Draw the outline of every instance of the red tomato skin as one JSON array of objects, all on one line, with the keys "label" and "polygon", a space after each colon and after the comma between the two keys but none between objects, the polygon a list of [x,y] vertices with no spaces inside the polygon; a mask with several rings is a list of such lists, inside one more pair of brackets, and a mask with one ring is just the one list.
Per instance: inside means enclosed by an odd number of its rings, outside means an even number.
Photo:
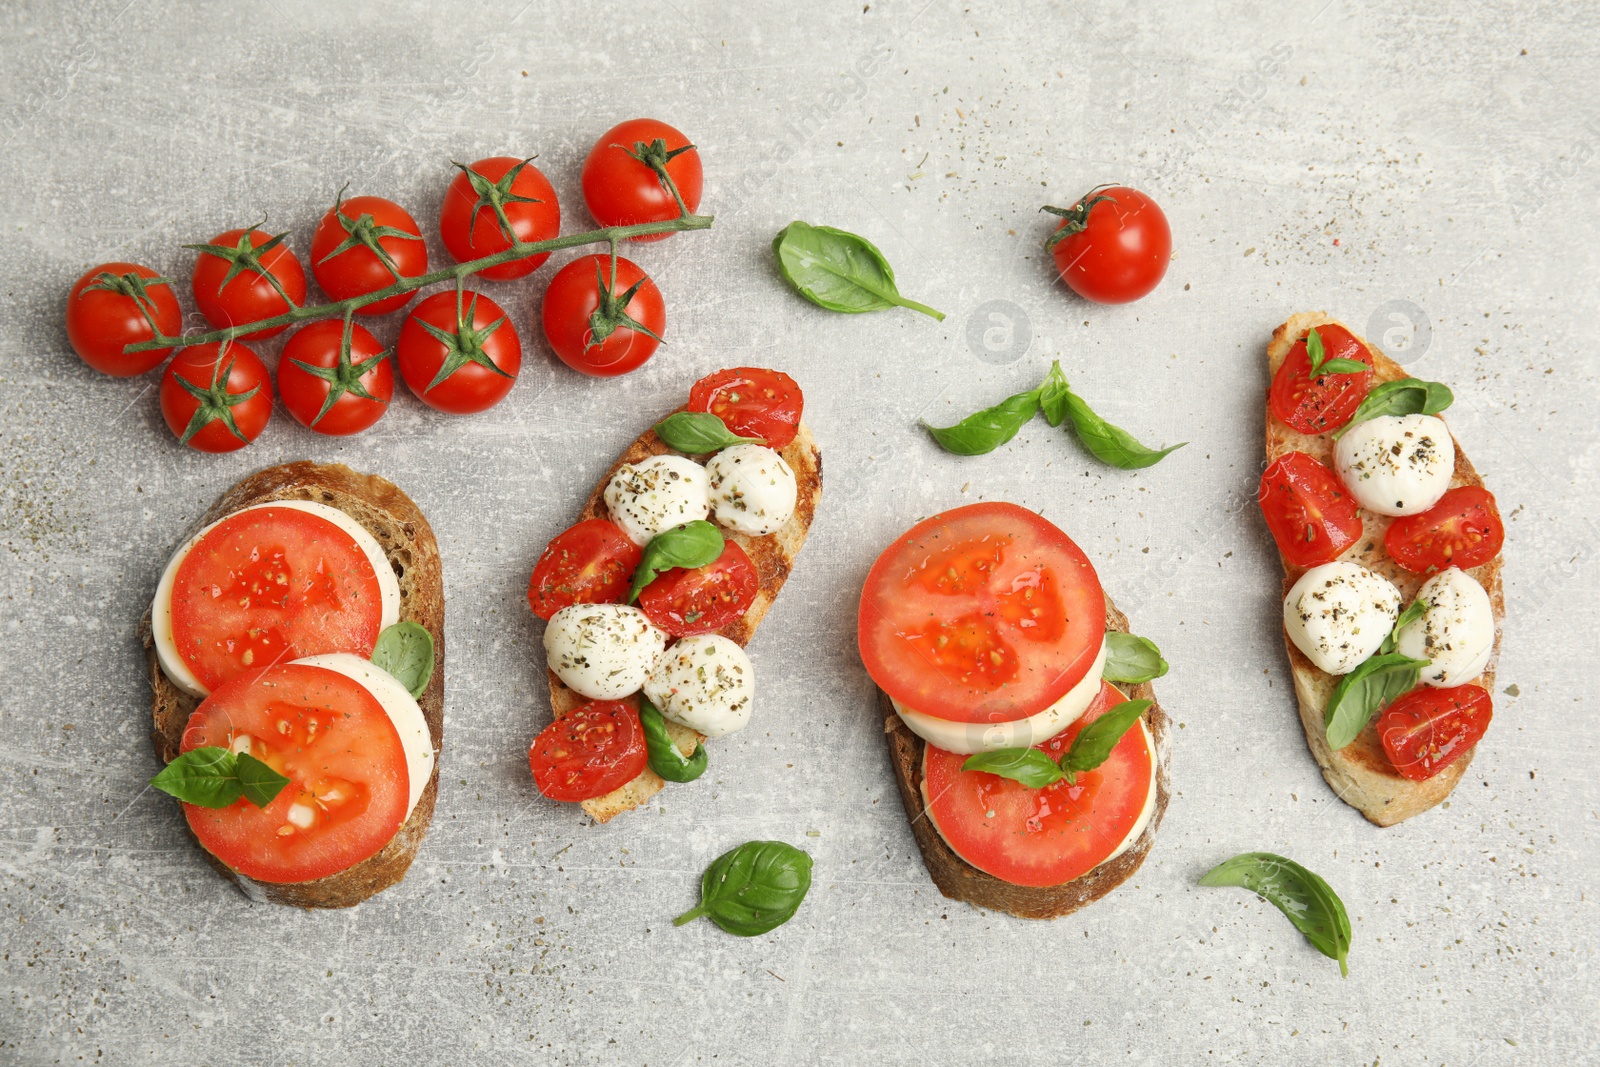
[{"label": "red tomato skin", "polygon": [[[509,317],[484,342],[485,351],[503,376],[475,363],[466,363],[432,389],[427,388],[446,359],[446,348],[418,324],[423,320],[448,333],[458,328],[457,297],[454,291],[437,292],[419,303],[406,317],[396,349],[401,375],[409,388],[424,404],[450,414],[469,414],[484,411],[501,402],[514,385],[522,363],[521,343]],[[481,330],[506,314],[500,306],[486,296],[465,291],[461,307],[469,309],[475,296],[478,302],[470,325]]]},{"label": "red tomato skin", "polygon": [[691,390],[687,410],[717,414],[732,432],[738,436],[761,438],[773,449],[782,449],[794,440],[803,412],[803,392],[796,382],[786,373],[764,368],[742,367],[718,371],[697,381]]},{"label": "red tomato skin", "polygon": [[[459,171],[446,192],[440,214],[440,233],[448,252],[459,263],[497,254],[511,247],[491,207],[476,208],[478,198],[469,179]],[[513,195],[531,197],[538,203],[506,203],[505,212],[519,241],[528,243],[553,239],[560,231],[560,207],[555,189],[537,167],[528,162],[511,185]],[[497,281],[513,280],[531,274],[549,258],[548,252],[481,270],[476,277]],[[522,161],[513,157],[491,157],[472,164],[470,169],[495,183]]]},{"label": "red tomato skin", "polygon": [[637,604],[654,624],[674,638],[716,632],[743,617],[753,603],[759,588],[759,577],[747,554],[736,542],[727,539],[720,557],[708,566],[694,569],[674,568],[661,572],[641,593]]},{"label": "red tomato skin", "polygon": [[1421,685],[1396,700],[1379,716],[1376,727],[1382,745],[1397,773],[1408,780],[1423,781],[1435,776],[1470,751],[1484,735],[1492,719],[1492,698],[1487,691],[1475,684],[1441,689]]},{"label": "red tomato skin", "polygon": [[273,407],[272,381],[266,367],[254,351],[237,341],[209,343],[182,348],[163,373],[159,394],[162,415],[175,438],[181,439],[199,403],[176,381],[179,377],[203,388],[210,386],[215,376],[232,360],[232,369],[225,386],[229,394],[239,395],[259,386],[255,395],[231,408],[236,426],[246,439],[242,440],[232,434],[221,420],[214,420],[198,431],[187,443],[190,448],[209,453],[234,452],[257,439],[270,419]]},{"label": "red tomato skin", "polygon": [[[1090,208],[1085,229],[1064,238],[1051,249],[1059,276],[1075,293],[1098,304],[1121,304],[1138,300],[1154,290],[1166,273],[1171,253],[1171,231],[1166,217],[1154,200],[1137,190],[1117,185],[1091,195],[1111,198]],[[1057,230],[1070,224],[1065,219]]]},{"label": "red tomato skin", "polygon": [[[371,250],[363,246],[348,249],[332,259],[326,259],[348,236],[331,208],[323,217],[314,231],[311,247],[311,265],[314,278],[325,294],[335,302],[365,294],[393,285],[395,278]],[[338,209],[347,219],[358,220],[364,215],[371,215],[376,225],[395,228],[417,236],[416,241],[387,235],[376,239],[404,278],[415,277],[427,273],[428,257],[418,224],[405,208],[391,200],[375,196],[358,196],[343,201]],[[370,303],[354,310],[357,315],[380,315],[403,308],[417,294],[413,291]]]},{"label": "red tomato skin", "polygon": [[[390,359],[382,360],[360,378],[360,383],[376,400],[369,400],[346,391],[320,419],[313,424],[330,390],[330,383],[294,364],[296,360],[315,367],[330,368],[337,367],[344,322],[335,318],[313,322],[297,330],[282,347],[277,370],[277,387],[285,407],[299,424],[327,436],[348,436],[372,427],[386,412],[393,395],[393,372]],[[384,351],[372,333],[358,324],[351,324],[351,362],[356,365]]]},{"label": "red tomato skin", "polygon": [[[248,269],[235,276],[224,288],[219,288],[230,267],[229,261],[202,251],[197,257],[192,278],[192,291],[198,306],[209,323],[215,328],[243,325],[284,314],[291,309],[266,278]],[[280,244],[262,256],[262,266],[276,278],[295,307],[305,305],[307,285],[303,266],[286,244]],[[233,248],[246,231],[234,228],[218,235],[208,243]],[[238,340],[261,340],[281,334],[287,326],[278,326],[241,335]],[[250,244],[259,247],[271,240],[271,235],[258,229],[250,231]]]},{"label": "red tomato skin", "polygon": [[[1339,429],[1349,421],[1372,387],[1373,373],[1322,374],[1314,382],[1310,378],[1310,359],[1307,349],[1307,338],[1301,338],[1292,347],[1274,376],[1269,393],[1269,409],[1275,417],[1299,432],[1312,435]],[[1372,365],[1374,360],[1367,347],[1341,326],[1327,323],[1314,327],[1322,341],[1326,360],[1348,358]]]},{"label": "red tomato skin", "polygon": [[596,518],[579,523],[552,539],[534,568],[527,591],[530,607],[537,616],[547,621],[559,610],[577,603],[620,603],[626,596],[631,584],[631,578],[641,559],[643,550],[632,542],[622,530],[606,519]]},{"label": "red tomato skin", "polygon": [[[656,339],[625,326],[619,326],[602,342],[591,345],[590,317],[600,304],[598,280],[602,277],[610,284],[610,256],[603,253],[579,257],[562,267],[551,280],[544,297],[541,319],[546,339],[557,356],[572,369],[595,377],[616,377],[641,367],[655,352],[659,344]],[[615,282],[610,289],[618,297],[642,279],[643,283],[625,309],[628,315],[656,334],[662,336],[666,327],[665,305],[660,289],[634,262],[618,256]]]},{"label": "red tomato skin", "polygon": [[1425,574],[1455,566],[1467,571],[1495,559],[1503,547],[1505,532],[1493,495],[1480,486],[1462,486],[1450,490],[1431,508],[1421,514],[1396,518],[1385,533],[1385,550],[1398,564],[1414,573]]},{"label": "red tomato skin", "polygon": [[[85,291],[102,272],[120,276],[131,272],[147,279],[159,276],[156,271],[141,265],[124,262],[112,262],[93,267],[75,282],[68,296],[65,323],[69,343],[82,360],[95,370],[117,377],[138,376],[160,365],[174,349],[164,348],[124,355],[124,346],[149,341],[155,336],[134,298],[102,290]],[[182,333],[182,312],[170,283],[146,287],[154,308],[145,307],[164,336],[175,337]]]},{"label": "red tomato skin", "polygon": [[610,793],[639,775],[648,763],[648,751],[636,708],[623,701],[596,700],[585,703],[547,726],[529,747],[529,765],[537,786],[547,798],[575,803]]},{"label": "red tomato skin", "polygon": [[[636,142],[649,143],[662,138],[669,153],[690,144],[689,139],[672,126],[651,118],[626,120],[606,132],[597,141],[584,162],[581,180],[585,202],[592,217],[602,227],[633,225],[673,220],[680,216],[679,207],[654,170],[629,154]],[[678,189],[690,214],[697,212],[703,191],[702,159],[695,147],[666,162],[666,170]],[[631,237],[636,242],[658,241],[674,235],[669,233]]]},{"label": "red tomato skin", "polygon": [[1294,567],[1306,568],[1334,561],[1361,538],[1363,527],[1358,506],[1332,471],[1305,452],[1287,452],[1266,469],[1259,485],[1258,500],[1265,520],[1283,557]]}]

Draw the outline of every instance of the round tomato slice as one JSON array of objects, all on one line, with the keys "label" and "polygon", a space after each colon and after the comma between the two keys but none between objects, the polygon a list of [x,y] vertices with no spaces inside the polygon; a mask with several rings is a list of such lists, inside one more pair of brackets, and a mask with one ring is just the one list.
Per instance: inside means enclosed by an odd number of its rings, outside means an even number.
[{"label": "round tomato slice", "polygon": [[737,436],[762,438],[770,448],[780,449],[788,445],[795,437],[803,409],[803,394],[797,383],[789,375],[773,370],[747,367],[723,370],[701,379],[691,389],[688,411],[715,413]]},{"label": "round tomato slice", "polygon": [[232,869],[255,880],[276,883],[306,882],[337,873],[376,854],[395,836],[407,817],[410,789],[408,766],[400,735],[379,701],[360,683],[326,667],[289,663],[236,679],[213,692],[189,718],[180,750],[209,746],[229,748],[258,758],[291,780],[264,809],[242,799],[221,810],[184,804],[185,817],[202,846]]},{"label": "round tomato slice", "polygon": [[1104,639],[1105,600],[1099,581],[1089,558],[1060,529],[1031,511],[1011,503],[993,502],[961,507],[919,523],[888,548],[870,569],[861,597],[858,630],[859,652],[872,680],[905,707],[943,719],[966,722],[1004,722],[1028,717],[1053,705],[1089,672]]},{"label": "round tomato slice", "polygon": [[[1320,374],[1314,380],[1310,374],[1310,359],[1307,349],[1307,338],[1301,338],[1293,346],[1274,376],[1269,393],[1269,407],[1274,416],[1303,434],[1317,434],[1337,429],[1347,423],[1372,387],[1373,372]],[[1370,367],[1374,361],[1367,348],[1343,327],[1325,323],[1314,328],[1323,344],[1325,361],[1339,358],[1356,360]]]},{"label": "round tomato slice", "polygon": [[1376,727],[1381,742],[1397,772],[1408,780],[1419,781],[1433,777],[1468,752],[1484,735],[1492,718],[1492,698],[1486,690],[1475,684],[1443,689],[1420,686],[1392,703],[1379,717]]},{"label": "round tomato slice", "polygon": [[1306,453],[1295,451],[1281,457],[1267,468],[1260,483],[1258,498],[1262,513],[1280,551],[1292,566],[1304,568],[1334,561],[1362,536],[1363,525],[1358,506],[1331,470]]},{"label": "round tomato slice", "polygon": [[1479,486],[1464,486],[1449,490],[1432,508],[1420,514],[1398,518],[1389,527],[1385,535],[1385,549],[1403,567],[1417,573],[1426,573],[1454,566],[1466,570],[1487,563],[1498,555],[1504,543],[1504,527],[1492,494]]},{"label": "round tomato slice", "polygon": [[559,610],[577,603],[620,603],[628,593],[632,576],[642,557],[642,551],[617,526],[605,519],[597,518],[581,522],[553,538],[534,568],[528,590],[529,603],[535,615],[547,621]]},{"label": "round tomato slice", "polygon": [[595,700],[582,705],[548,725],[535,740],[529,750],[530,768],[539,790],[548,798],[564,801],[581,801],[608,794],[642,773],[648,761],[647,747],[636,709],[623,701]]},{"label": "round tomato slice", "polygon": [[[926,809],[937,830],[954,851],[974,867],[1011,884],[1038,887],[1061,885],[1085,874],[1111,856],[1140,821],[1152,788],[1155,766],[1143,729],[1136,725],[1125,733],[1104,763],[1092,771],[1079,772],[1072,784],[1064,779],[1042,789],[1031,789],[1011,779],[980,771],[962,771],[962,764],[970,757],[927,746],[923,764],[923,790]],[[1085,726],[1124,699],[1122,693],[1104,682],[1099,696],[1075,724],[1037,748],[1057,761]]]},{"label": "round tomato slice", "polygon": [[232,678],[274,664],[323,653],[346,652],[368,658],[372,652],[382,623],[382,591],[370,558],[352,536],[325,518],[291,507],[264,507],[238,512],[220,521],[191,548],[176,571],[171,600],[174,644],[186,664],[207,689],[214,690]]},{"label": "round tomato slice", "polygon": [[727,540],[720,556],[708,566],[697,568],[674,568],[661,572],[639,596],[639,606],[655,625],[675,638],[714,632],[742,617],[752,604],[759,589],[759,580],[755,567],[744,550],[735,542]]}]

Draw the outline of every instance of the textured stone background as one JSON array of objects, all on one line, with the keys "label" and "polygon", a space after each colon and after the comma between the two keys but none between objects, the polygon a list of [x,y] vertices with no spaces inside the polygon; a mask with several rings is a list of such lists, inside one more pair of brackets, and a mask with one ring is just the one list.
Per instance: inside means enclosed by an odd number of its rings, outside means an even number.
[{"label": "textured stone background", "polygon": [[[1596,1057],[1596,597],[1597,375],[1600,11],[1583,4],[1298,2],[967,7],[944,0],[770,7],[684,0],[654,6],[420,3],[356,13],[330,3],[199,4],[116,0],[0,9],[0,275],[0,594],[6,653],[0,704],[0,1061],[22,1063],[885,1063],[1575,1063]],[[71,357],[61,327],[65,289],[91,263],[129,257],[187,279],[193,242],[264,216],[301,250],[340,185],[401,200],[431,231],[451,160],[533,152],[562,195],[569,231],[587,226],[577,180],[584,151],[616,119],[655,114],[687,130],[704,152],[715,229],[637,250],[668,296],[670,348],[624,381],[588,381],[558,366],[526,326],[550,271],[491,291],[515,310],[529,357],[510,399],[483,417],[452,420],[403,397],[374,432],[345,443],[317,439],[280,413],[254,448],[216,459],[174,446],[147,380],[100,378]],[[445,552],[449,605],[448,733],[437,819],[407,882],[355,910],[310,915],[250,904],[205,868],[172,803],[143,786],[153,771],[135,623],[178,536],[226,486],[257,467],[304,456],[384,472],[429,511]],[[1057,923],[1027,923],[944,901],[931,888],[894,793],[868,683],[854,656],[854,598],[875,552],[918,517],[983,497],[1039,507],[1091,553],[1108,588],[1174,664],[1159,690],[1178,722],[1174,802],[1150,862],[1115,896]],[[1507,516],[1507,625],[1494,729],[1449,807],[1381,832],[1335,799],[1307,755],[1285,681],[1274,552],[1249,500],[1259,473],[1263,346],[1274,325],[1303,308],[1328,308],[1457,393],[1451,422]],[[781,366],[802,382],[829,472],[823,508],[794,578],[751,649],[761,686],[753,728],[715,747],[712,774],[603,829],[536,795],[523,752],[548,713],[524,586],[532,562],[621,446],[710,369],[749,363]],[[1132,308],[1088,307],[1055,284],[1038,248],[1049,222],[1036,211],[1110,179],[1149,189],[1169,212],[1178,252],[1163,287]],[[1149,472],[1111,471],[1040,422],[987,458],[939,454],[916,426],[1033,385],[1057,355],[1081,393],[1142,438],[1191,444]],[[942,325],[908,312],[834,317],[785,292],[766,251],[773,232],[797,216],[865,233],[891,257],[907,293],[950,312]],[[768,937],[737,940],[704,923],[672,929],[712,856],[757,836],[799,842],[816,857],[816,886],[797,919]],[[1347,902],[1355,931],[1349,980],[1252,895],[1193,885],[1219,859],[1250,848],[1284,851],[1325,875]]]}]

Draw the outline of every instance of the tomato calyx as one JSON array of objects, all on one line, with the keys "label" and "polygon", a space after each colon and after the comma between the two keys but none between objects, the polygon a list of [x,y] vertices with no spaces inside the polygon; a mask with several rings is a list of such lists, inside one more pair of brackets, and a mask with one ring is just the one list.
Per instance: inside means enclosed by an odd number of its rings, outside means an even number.
[{"label": "tomato calyx", "polygon": [[498,366],[485,349],[484,342],[508,320],[504,314],[482,329],[473,326],[479,294],[474,293],[469,307],[462,309],[463,291],[457,288],[457,326],[454,332],[445,331],[420,318],[415,319],[416,323],[446,348],[446,356],[439,369],[424,391],[429,392],[468,363],[477,364],[502,377],[514,378]]},{"label": "tomato calyx", "polygon": [[669,152],[664,138],[656,138],[649,142],[636,141],[631,149],[615,143],[611,146],[618,148],[653,171],[663,187],[674,199],[682,216],[688,216],[690,212],[674,181],[668,172],[666,164],[679,155],[695,149],[696,145],[686,144]]},{"label": "tomato calyx", "polygon": [[621,326],[649,337],[660,343],[666,343],[658,334],[627,313],[626,309],[642,286],[651,279],[643,275],[619,297],[614,292],[616,269],[616,245],[612,244],[611,281],[607,281],[599,263],[595,263],[598,304],[589,319],[590,333],[584,349],[599,347]]},{"label": "tomato calyx", "polygon": [[307,425],[313,429],[346,393],[364,399],[387,405],[386,401],[372,395],[361,382],[363,378],[393,353],[393,348],[386,349],[371,357],[358,363],[352,363],[352,342],[353,310],[346,312],[340,343],[337,365],[333,367],[320,367],[295,358],[290,359],[291,363],[310,374],[329,383],[329,390],[318,412]]},{"label": "tomato calyx", "polygon": [[453,164],[465,175],[478,198],[471,211],[471,224],[467,231],[469,248],[474,244],[474,234],[479,213],[486,208],[493,211],[502,234],[514,247],[522,244],[505,210],[505,205],[516,203],[543,203],[539,199],[514,193],[512,187],[521,172],[537,156],[526,158],[511,168],[496,182],[475,171],[469,166],[452,160]]},{"label": "tomato calyx", "polygon": [[179,440],[180,444],[188,444],[194,436],[212,422],[219,421],[238,439],[247,444],[251,441],[237,426],[231,408],[250,400],[262,387],[258,384],[243,393],[235,394],[229,392],[227,387],[235,361],[230,355],[225,367],[221,360],[229,345],[226,341],[214,364],[211,384],[207,387],[198,386],[178,374],[172,379],[197,400],[198,405]]},{"label": "tomato calyx", "polygon": [[234,247],[205,243],[182,246],[226,261],[231,265],[216,289],[219,295],[237,276],[248,270],[265,279],[289,309],[297,309],[300,305],[290,297],[280,281],[262,262],[262,256],[283,244],[288,235],[287,231],[271,237],[259,246],[252,244],[252,235],[264,225],[264,218],[261,223],[253,224],[242,230]]},{"label": "tomato calyx", "polygon": [[1042,206],[1040,210],[1062,218],[1067,221],[1053,232],[1044,244],[1045,251],[1051,251],[1058,244],[1067,237],[1086,230],[1091,209],[1100,202],[1116,202],[1114,198],[1108,195],[1098,195],[1101,190],[1115,187],[1116,183],[1104,183],[1093,188],[1070,208],[1060,208],[1049,205]]},{"label": "tomato calyx", "polygon": [[157,310],[153,299],[148,292],[149,287],[157,285],[171,286],[171,280],[163,276],[144,277],[133,270],[119,275],[103,270],[90,285],[85,286],[82,292],[105,291],[121,295],[133,300],[135,306],[150,325],[154,339],[164,336],[152,317]]},{"label": "tomato calyx", "polygon": [[373,215],[369,213],[363,214],[358,218],[352,219],[342,211],[343,194],[348,188],[348,182],[338,192],[332,214],[347,235],[345,240],[316,262],[319,266],[356,247],[364,247],[371,251],[396,282],[404,281],[404,277],[390,255],[379,243],[380,236],[407,240],[422,241],[421,236],[396,227],[378,225]]}]

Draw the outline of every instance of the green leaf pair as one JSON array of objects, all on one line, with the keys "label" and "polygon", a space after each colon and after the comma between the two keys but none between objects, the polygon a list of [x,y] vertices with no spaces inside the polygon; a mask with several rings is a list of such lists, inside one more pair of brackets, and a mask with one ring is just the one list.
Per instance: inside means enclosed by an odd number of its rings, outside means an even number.
[{"label": "green leaf pair", "polygon": [[260,809],[268,805],[289,782],[288,778],[278,773],[265,763],[246,753],[235,753],[226,748],[214,746],[202,746],[180,754],[149,782],[152,786],[186,803],[213,809],[228,807],[243,797]]},{"label": "green leaf pair", "polygon": [[1352,935],[1349,919],[1341,900],[1324,879],[1292,860],[1268,852],[1254,852],[1237,855],[1214,868],[1199,880],[1199,885],[1207,887],[1236,886],[1252,890],[1279,909],[1318,951],[1339,963],[1342,976],[1348,977],[1347,958]]},{"label": "green leaf pair", "polygon": [[1325,714],[1325,726],[1328,743],[1333,750],[1342,749],[1353,741],[1376,713],[1416,686],[1420,679],[1420,671],[1431,663],[1426,659],[1413,659],[1394,652],[1399,632],[1426,613],[1430,604],[1419,597],[1403,611],[1376,653],[1339,680],[1331,694]]},{"label": "green leaf pair", "polygon": [[1324,346],[1315,328],[1309,330],[1306,340],[1308,356],[1310,364],[1309,376],[1313,379],[1325,374],[1359,373],[1371,370],[1370,366],[1360,361],[1346,358],[1327,359]]},{"label": "green leaf pair", "polygon": [[736,444],[746,443],[765,444],[765,439],[739,436],[731,432],[721,418],[709,412],[680,411],[654,426],[656,434],[668,447],[690,455],[708,454]]},{"label": "green leaf pair", "polygon": [[1058,763],[1038,748],[1009,748],[974,754],[963,763],[962,770],[984,771],[1017,781],[1028,788],[1042,789],[1064,779],[1075,783],[1077,773],[1094,769],[1104,763],[1123,736],[1152,704],[1151,700],[1129,700],[1116,705],[1083,728]]},{"label": "green leaf pair", "polygon": [[812,859],[806,852],[779,841],[751,841],[736,847],[715,860],[702,876],[701,904],[673,920],[676,927],[705,916],[726,932],[745,937],[761,935],[788,921],[796,913],[811,885]]},{"label": "green leaf pair", "polygon": [[1379,417],[1415,414],[1436,415],[1450,407],[1453,402],[1453,393],[1448,387],[1440,383],[1413,378],[1405,378],[1379,384],[1369,392],[1348,423],[1333,434],[1336,440],[1358,423]]},{"label": "green leaf pair", "polygon": [[648,764],[657,775],[666,781],[681,783],[693,781],[703,774],[709,764],[705,744],[697,744],[693,756],[685,757],[677,747],[667,730],[663,715],[650,701],[641,695],[639,716],[647,744]]},{"label": "green leaf pair", "polygon": [[654,537],[646,547],[634,572],[627,603],[635,603],[640,594],[661,571],[676,568],[694,568],[707,566],[719,559],[724,547],[724,540],[719,530],[707,520],[695,520],[666,530]]},{"label": "green leaf pair", "polygon": [[801,296],[823,308],[841,313],[861,313],[897,307],[906,307],[942,321],[945,316],[938,310],[900,296],[892,268],[879,249],[866,239],[844,230],[795,221],[777,234],[772,246],[780,273]]}]

